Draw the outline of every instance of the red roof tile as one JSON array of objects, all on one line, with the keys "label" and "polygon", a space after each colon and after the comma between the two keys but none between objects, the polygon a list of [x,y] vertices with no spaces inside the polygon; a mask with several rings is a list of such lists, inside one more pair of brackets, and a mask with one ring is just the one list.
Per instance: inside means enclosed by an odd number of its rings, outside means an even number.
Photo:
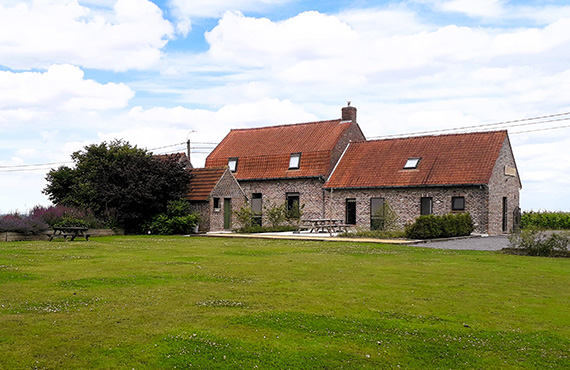
[{"label": "red roof tile", "polygon": [[[325,185],[326,188],[402,187],[413,186],[488,184],[501,148],[507,136],[507,131],[488,132],[404,138],[351,143]],[[403,169],[408,158],[421,158],[416,169]]]},{"label": "red roof tile", "polygon": [[207,201],[211,193],[228,167],[214,167],[212,168],[197,168],[190,171],[192,176],[190,180],[189,189],[186,199],[192,201]]},{"label": "red roof tile", "polygon": [[[326,176],[329,169],[332,151],[341,137],[351,125],[352,121],[343,121],[335,120],[257,128],[232,130],[208,157],[206,161],[206,167],[228,165],[228,159],[234,157],[238,158],[237,170],[234,174],[237,179],[287,178],[310,177]],[[289,158],[292,153],[301,153],[300,169],[289,170]]]}]

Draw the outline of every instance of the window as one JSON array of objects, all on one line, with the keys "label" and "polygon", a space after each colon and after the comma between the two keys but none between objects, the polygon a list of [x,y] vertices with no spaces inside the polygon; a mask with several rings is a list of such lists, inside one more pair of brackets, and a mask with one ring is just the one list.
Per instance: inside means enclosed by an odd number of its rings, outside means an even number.
[{"label": "window", "polygon": [[465,199],[463,196],[460,196],[456,197],[452,197],[452,210],[455,211],[464,211],[465,209]]},{"label": "window", "polygon": [[213,198],[213,206],[214,210],[215,210],[219,211],[220,209],[220,198]]},{"label": "window", "polygon": [[300,167],[300,163],[301,153],[294,153],[290,155],[289,169],[299,169]]},{"label": "window", "polygon": [[299,219],[301,216],[300,202],[300,198],[299,193],[286,193],[287,211],[287,217],[291,219]]},{"label": "window", "polygon": [[384,198],[370,198],[370,212],[371,226],[371,230],[384,230]]},{"label": "window", "polygon": [[231,172],[235,172],[237,171],[238,159],[239,158],[229,158],[228,163],[229,168]]},{"label": "window", "polygon": [[253,218],[255,223],[259,226],[262,226],[262,194],[260,193],[254,193],[252,194],[251,205],[252,211],[254,214]]},{"label": "window", "polygon": [[404,167],[404,169],[413,169],[417,168],[421,158],[408,158]]},{"label": "window", "polygon": [[357,224],[356,223],[356,199],[352,198],[347,198],[346,201],[346,224],[353,225]]},{"label": "window", "polygon": [[422,197],[421,200],[421,210],[420,214],[423,215],[429,215],[433,213],[433,201],[431,197]]}]

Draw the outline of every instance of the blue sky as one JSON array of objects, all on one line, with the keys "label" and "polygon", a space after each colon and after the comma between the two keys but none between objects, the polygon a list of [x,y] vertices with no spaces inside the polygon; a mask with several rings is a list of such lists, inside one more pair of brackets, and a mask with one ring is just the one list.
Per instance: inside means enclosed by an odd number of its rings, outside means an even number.
[{"label": "blue sky", "polygon": [[[41,191],[45,186],[45,176],[48,170],[69,160],[71,153],[89,144],[118,138],[159,153],[185,150],[182,144],[189,136],[195,144],[191,158],[196,166],[202,164],[213,144],[218,142],[233,128],[292,123],[337,118],[348,99],[358,108],[358,120],[365,135],[370,138],[432,130],[442,130],[481,125],[570,112],[570,1],[448,0],[366,1],[237,0],[162,0],[3,0],[0,4],[0,214],[15,210],[25,211],[37,204],[50,204]],[[570,128],[550,128],[570,125],[570,114],[545,119],[490,126],[485,129],[508,129],[523,184],[521,203],[523,209],[570,210]]]}]

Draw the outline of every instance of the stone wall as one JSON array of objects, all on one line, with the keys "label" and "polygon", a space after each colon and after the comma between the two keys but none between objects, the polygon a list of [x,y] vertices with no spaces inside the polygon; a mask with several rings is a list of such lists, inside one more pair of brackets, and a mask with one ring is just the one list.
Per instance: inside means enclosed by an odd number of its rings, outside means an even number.
[{"label": "stone wall", "polygon": [[345,150],[349,142],[367,141],[361,130],[358,124],[354,121],[339,140],[333,149],[331,153],[331,159],[328,171],[326,172],[328,177],[336,165],[342,154]]},{"label": "stone wall", "polygon": [[489,234],[495,235],[503,233],[503,198],[507,199],[507,209],[506,213],[507,219],[507,228],[506,232],[511,232],[514,226],[513,215],[515,208],[520,207],[520,192],[521,182],[518,173],[507,174],[506,168],[515,169],[516,165],[508,137],[502,147],[494,168],[493,173],[489,182],[489,208],[488,212],[489,226]]},{"label": "stone wall", "polygon": [[[283,204],[286,200],[287,193],[299,193],[299,201],[301,206],[304,205],[302,218],[323,218],[323,192],[322,188],[324,181],[320,179],[286,179],[284,180],[243,181],[239,182],[249,200],[253,193],[262,193],[262,206],[275,205]],[[268,219],[262,214],[262,225],[268,225]]]},{"label": "stone wall", "polygon": [[388,202],[398,217],[398,225],[403,228],[407,224],[413,223],[420,214],[421,204],[421,197],[433,197],[433,214],[440,215],[459,212],[460,211],[452,211],[452,197],[465,197],[465,212],[470,212],[478,233],[486,233],[487,225],[487,191],[485,187],[473,186],[475,187],[441,187],[419,188],[383,189],[335,189],[332,193],[327,189],[325,201],[325,217],[330,218],[346,220],[346,198],[352,198],[356,200],[356,226],[370,228],[370,198],[384,198],[385,202]]},{"label": "stone wall", "polygon": [[210,231],[210,210],[209,201],[190,201],[190,210],[192,213],[196,213],[200,216],[199,225],[199,231],[205,232]]}]

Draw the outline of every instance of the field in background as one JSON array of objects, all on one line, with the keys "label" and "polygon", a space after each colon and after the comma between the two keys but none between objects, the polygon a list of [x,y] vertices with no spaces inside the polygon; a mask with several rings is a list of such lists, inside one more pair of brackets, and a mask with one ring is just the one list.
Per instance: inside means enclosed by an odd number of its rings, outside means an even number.
[{"label": "field in background", "polygon": [[505,255],[493,252],[456,251],[353,243],[140,236],[98,238],[91,241],[17,242],[0,244],[0,369],[412,369],[445,368],[461,369],[570,368],[570,260]]}]

